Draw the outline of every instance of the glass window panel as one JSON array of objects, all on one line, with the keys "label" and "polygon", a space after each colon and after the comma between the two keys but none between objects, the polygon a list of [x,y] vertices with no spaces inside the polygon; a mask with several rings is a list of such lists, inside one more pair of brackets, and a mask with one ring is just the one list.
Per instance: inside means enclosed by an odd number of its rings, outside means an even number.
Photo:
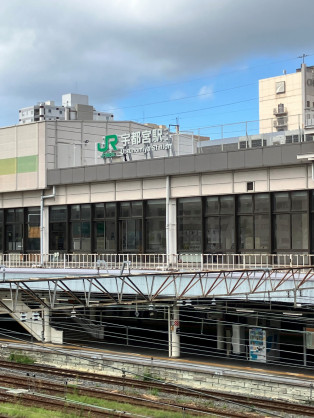
[{"label": "glass window panel", "polygon": [[111,221],[106,221],[105,224],[105,248],[106,250],[115,251],[116,249],[116,223]]},{"label": "glass window panel", "polygon": [[81,219],[88,220],[90,219],[91,213],[91,205],[89,204],[85,204],[87,205],[81,205]]},{"label": "glass window panel", "polygon": [[26,250],[29,251],[39,251],[40,249],[40,209],[38,208],[29,208],[27,212],[27,237]]},{"label": "glass window panel", "polygon": [[148,200],[146,204],[146,217],[165,217],[166,215],[166,204],[165,200]]},{"label": "glass window panel", "polygon": [[120,205],[120,217],[131,217],[131,210],[130,203],[128,202],[121,202]]},{"label": "glass window panel", "polygon": [[275,212],[280,211],[290,211],[290,203],[289,194],[287,193],[275,193],[274,196],[274,210]]},{"label": "glass window panel", "polygon": [[80,218],[80,205],[72,205],[71,208],[71,220],[79,220]]},{"label": "glass window panel", "polygon": [[3,251],[3,224],[4,223],[0,222],[0,251]]},{"label": "glass window panel", "polygon": [[314,212],[314,190],[312,190],[311,193],[311,211]]},{"label": "glass window panel", "polygon": [[57,222],[66,221],[67,219],[67,210],[66,206],[58,206],[56,207],[50,207],[50,221],[53,222]]},{"label": "glass window panel", "polygon": [[105,226],[104,222],[96,222],[95,225],[95,248],[97,252],[100,252],[105,250],[105,238],[104,240],[105,234]]},{"label": "glass window panel", "polygon": [[269,212],[270,210],[270,195],[268,194],[256,194],[254,197],[254,208],[255,212],[259,213],[260,212]]},{"label": "glass window panel", "polygon": [[178,215],[181,216],[191,216],[200,217],[202,212],[201,207],[201,198],[186,198],[182,199],[178,199]]},{"label": "glass window panel", "polygon": [[231,250],[235,251],[235,233],[234,220],[234,216],[222,216],[220,221],[221,235],[221,244],[222,250]]},{"label": "glass window panel", "polygon": [[274,235],[275,248],[279,250],[291,249],[290,248],[291,244],[289,243],[291,242],[290,235],[290,215],[288,214],[279,214],[281,215],[276,215],[274,218],[274,231],[275,237]]},{"label": "glass window panel", "polygon": [[253,196],[251,195],[242,195],[238,196],[238,212],[241,213],[252,213],[253,209],[253,199],[252,201]]},{"label": "glass window panel", "polygon": [[106,206],[106,218],[115,218],[116,216],[116,204],[114,203],[107,203]]},{"label": "glass window panel", "polygon": [[120,222],[121,240],[121,247],[124,252],[131,251],[142,251],[141,240],[142,242],[142,235],[141,220],[129,219],[127,220],[123,220]]},{"label": "glass window panel", "polygon": [[220,213],[223,214],[233,214],[234,212],[234,205],[235,199],[234,201],[234,196],[224,196],[220,197]]},{"label": "glass window panel", "polygon": [[91,250],[91,239],[89,238],[83,237],[81,241],[81,250],[85,252],[90,252]]},{"label": "glass window panel", "polygon": [[90,222],[82,222],[81,225],[81,236],[85,238],[88,237],[90,237],[91,227],[89,226],[91,226]]},{"label": "glass window panel", "polygon": [[255,218],[254,233],[255,231],[255,249],[260,250],[267,250],[269,249],[270,237],[270,216],[265,214],[266,215],[256,215]]},{"label": "glass window panel", "polygon": [[105,215],[105,205],[102,203],[97,203],[99,204],[95,204],[94,209],[94,215],[96,219],[104,219]]},{"label": "glass window panel", "polygon": [[7,223],[14,223],[15,221],[15,213],[14,209],[8,209],[6,212],[6,219]]},{"label": "glass window panel", "polygon": [[14,224],[10,225],[7,225],[6,230],[6,248],[10,251],[18,251],[22,252],[23,250],[23,226],[18,224]]},{"label": "glass window panel", "polygon": [[142,216],[143,211],[143,207],[142,202],[132,202],[132,217],[138,217]]},{"label": "glass window panel", "polygon": [[0,223],[2,223],[4,219],[4,214],[3,210],[0,210]]},{"label": "glass window panel", "polygon": [[220,218],[218,217],[207,217],[205,221],[205,246],[207,251],[213,252],[217,251],[221,249],[220,232]]},{"label": "glass window panel", "polygon": [[313,255],[314,249],[314,213],[312,213],[311,216],[311,252]]},{"label": "glass window panel", "polygon": [[50,235],[49,233],[50,244],[49,248],[53,251],[59,250],[64,251],[66,250],[66,241],[65,237],[66,225],[65,223],[54,223],[50,224]]},{"label": "glass window panel", "polygon": [[150,219],[146,221],[146,249],[148,252],[163,253],[166,251],[166,238],[165,223],[165,219]]},{"label": "glass window panel", "polygon": [[195,251],[199,252],[202,248],[202,236],[201,217],[190,218],[192,217],[187,217],[185,218],[178,218],[178,247],[179,251]]},{"label": "glass window panel", "polygon": [[72,225],[72,236],[75,238],[79,238],[81,235],[81,223],[79,222],[73,222]]},{"label": "glass window panel", "polygon": [[308,227],[307,216],[306,212],[301,214],[292,214],[292,249],[297,250],[308,250]]},{"label": "glass window panel", "polygon": [[291,195],[291,207],[292,211],[307,211],[308,209],[308,205],[307,192],[305,191],[301,191],[297,192],[292,192]]},{"label": "glass window panel", "polygon": [[253,230],[253,216],[239,216],[238,218],[239,242],[239,246],[240,250],[249,250],[254,249]]},{"label": "glass window panel", "polygon": [[24,215],[23,217],[24,212],[22,208],[20,209],[16,209],[15,212],[15,222],[20,223],[24,223]]},{"label": "glass window panel", "polygon": [[32,226],[40,226],[40,209],[38,208],[30,208],[28,209],[27,218],[27,223]]},{"label": "glass window panel", "polygon": [[218,214],[219,212],[219,201],[218,197],[208,197],[206,200],[206,214]]}]

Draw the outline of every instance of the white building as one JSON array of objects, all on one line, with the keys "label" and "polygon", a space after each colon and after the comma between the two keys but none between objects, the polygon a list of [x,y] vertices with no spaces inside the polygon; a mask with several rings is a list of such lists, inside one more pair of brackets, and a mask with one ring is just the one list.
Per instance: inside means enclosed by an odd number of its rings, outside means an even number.
[{"label": "white building", "polygon": [[114,119],[114,115],[110,113],[100,112],[96,110],[88,104],[88,95],[85,95],[69,93],[62,95],[62,105],[57,106],[54,101],[50,101],[40,102],[36,105],[23,108],[19,110],[19,124],[25,124],[35,122],[43,121],[66,120],[86,120],[109,121]]}]

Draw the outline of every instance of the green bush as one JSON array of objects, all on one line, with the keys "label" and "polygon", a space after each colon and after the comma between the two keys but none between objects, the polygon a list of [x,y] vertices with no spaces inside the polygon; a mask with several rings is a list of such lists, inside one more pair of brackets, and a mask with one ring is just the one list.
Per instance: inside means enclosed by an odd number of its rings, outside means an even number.
[{"label": "green bush", "polygon": [[9,359],[10,361],[22,364],[34,364],[35,362],[35,360],[30,357],[26,355],[21,354],[11,353],[9,357]]}]

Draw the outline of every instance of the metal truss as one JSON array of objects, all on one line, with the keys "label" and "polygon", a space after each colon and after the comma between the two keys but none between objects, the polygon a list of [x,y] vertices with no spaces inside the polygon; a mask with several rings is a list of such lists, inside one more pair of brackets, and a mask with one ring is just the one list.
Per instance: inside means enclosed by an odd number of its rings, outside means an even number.
[{"label": "metal truss", "polygon": [[[187,299],[211,299],[215,297],[232,298],[244,298],[267,295],[269,297],[281,294],[289,297],[291,291],[295,298],[303,291],[308,291],[310,295],[314,294],[314,267],[303,268],[273,269],[201,271],[197,272],[137,273],[139,274],[121,273],[117,275],[107,274],[103,275],[42,278],[14,279],[5,280],[0,283],[0,312],[16,311],[17,304],[22,302],[34,309],[45,308],[52,310],[68,309],[75,307],[91,307],[140,303],[147,304],[162,301],[175,301]],[[10,305],[5,301],[11,300]]]}]

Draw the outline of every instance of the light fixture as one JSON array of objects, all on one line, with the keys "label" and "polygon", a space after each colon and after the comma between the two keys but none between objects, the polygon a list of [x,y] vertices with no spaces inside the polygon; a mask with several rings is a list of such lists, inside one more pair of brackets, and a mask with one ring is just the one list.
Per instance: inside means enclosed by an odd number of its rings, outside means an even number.
[{"label": "light fixture", "polygon": [[213,297],[211,304],[211,305],[215,306],[216,304],[215,297]]},{"label": "light fixture", "polygon": [[71,312],[71,317],[76,317],[76,312],[74,308],[74,306]]},{"label": "light fixture", "polygon": [[286,312],[282,312],[283,315],[290,316],[301,316],[304,314],[297,312],[288,311]]},{"label": "light fixture", "polygon": [[247,313],[254,313],[255,311],[254,310],[246,309],[236,309],[236,312]]}]

